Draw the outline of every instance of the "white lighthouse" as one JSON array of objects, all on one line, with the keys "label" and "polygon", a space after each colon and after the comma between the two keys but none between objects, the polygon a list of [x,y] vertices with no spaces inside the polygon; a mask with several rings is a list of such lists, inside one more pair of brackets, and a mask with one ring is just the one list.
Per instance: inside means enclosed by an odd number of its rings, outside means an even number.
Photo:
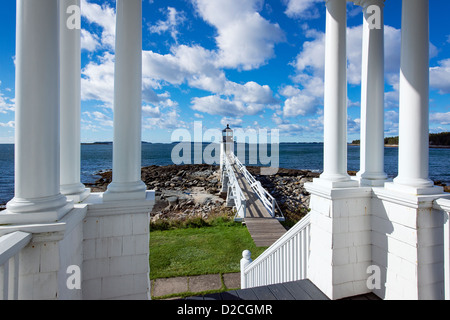
[{"label": "white lighthouse", "polygon": [[222,131],[222,139],[220,147],[220,170],[222,179],[221,194],[223,195],[227,194],[228,181],[228,177],[225,169],[225,172],[224,169],[225,158],[227,154],[234,151],[234,146],[233,131],[229,126],[227,123],[227,127],[223,130]]},{"label": "white lighthouse", "polygon": [[227,153],[235,151],[234,150],[234,145],[233,130],[229,127],[228,123],[226,128],[222,130],[222,138],[220,150],[220,166],[221,172],[223,168],[224,158]]}]

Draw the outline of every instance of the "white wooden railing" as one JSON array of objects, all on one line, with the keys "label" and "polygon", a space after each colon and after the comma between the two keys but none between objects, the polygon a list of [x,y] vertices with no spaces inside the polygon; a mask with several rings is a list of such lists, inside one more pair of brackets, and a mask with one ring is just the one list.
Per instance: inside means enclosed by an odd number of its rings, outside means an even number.
[{"label": "white wooden railing", "polygon": [[450,300],[450,199],[440,199],[435,201],[433,207],[438,210],[442,210],[442,211],[446,212],[444,219],[444,278],[445,300]]},{"label": "white wooden railing", "polygon": [[261,183],[254,178],[252,174],[249,173],[247,169],[238,158],[237,156],[232,153],[230,155],[231,160],[236,164],[243,175],[253,190],[258,196],[272,217],[276,218],[276,210],[278,207],[279,215],[279,219],[284,221],[284,217],[281,210],[278,205],[274,197],[266,190],[262,187]]},{"label": "white wooden railing", "polygon": [[243,257],[241,261],[241,289],[305,279],[307,277],[307,273],[310,245],[310,214],[308,214],[258,257],[255,261],[251,261],[250,252],[247,250],[243,252]]},{"label": "white wooden railing", "polygon": [[19,265],[19,252],[31,241],[32,234],[18,231],[13,233],[5,235],[0,238],[0,300],[18,300]]},{"label": "white wooden railing", "polygon": [[240,187],[231,165],[229,157],[225,155],[225,169],[228,176],[228,185],[231,190],[231,197],[234,201],[234,206],[236,209],[236,214],[234,218],[236,221],[240,220],[245,219],[246,215],[246,199],[244,193]]}]

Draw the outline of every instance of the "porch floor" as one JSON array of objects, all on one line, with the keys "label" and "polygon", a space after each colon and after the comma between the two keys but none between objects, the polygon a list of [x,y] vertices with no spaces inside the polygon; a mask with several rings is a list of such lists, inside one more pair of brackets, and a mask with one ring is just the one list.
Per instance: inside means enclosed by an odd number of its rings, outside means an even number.
[{"label": "porch floor", "polygon": [[245,289],[233,290],[225,292],[185,298],[188,300],[330,300],[324,293],[322,293],[309,279],[283,283]]}]

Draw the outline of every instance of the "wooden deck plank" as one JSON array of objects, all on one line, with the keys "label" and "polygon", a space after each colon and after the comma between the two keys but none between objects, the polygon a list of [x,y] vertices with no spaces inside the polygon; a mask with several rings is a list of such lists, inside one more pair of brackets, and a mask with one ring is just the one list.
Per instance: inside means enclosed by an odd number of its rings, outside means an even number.
[{"label": "wooden deck plank", "polygon": [[311,296],[305,291],[303,290],[301,286],[297,283],[299,281],[294,281],[296,282],[287,282],[282,284],[291,294],[294,298],[296,300],[312,300]]},{"label": "wooden deck plank", "polygon": [[243,289],[233,290],[217,294],[209,294],[202,297],[193,297],[190,299],[197,300],[205,299],[208,300],[287,300],[329,300],[329,298],[324,294],[308,279],[295,281],[265,286]]},{"label": "wooden deck plank", "polygon": [[219,300],[241,300],[239,296],[237,291],[235,290],[231,290],[233,291],[229,291],[220,293],[221,299]]},{"label": "wooden deck plank", "polygon": [[264,218],[246,218],[245,221],[248,230],[254,242],[257,247],[268,246],[272,245],[275,241],[279,239],[286,231],[282,225],[280,224],[278,220],[272,218],[268,219]]},{"label": "wooden deck plank", "polygon": [[268,287],[277,299],[278,300],[295,300],[294,296],[281,284],[272,284],[274,285],[269,285]]},{"label": "wooden deck plank", "polygon": [[255,287],[250,289],[257,295],[258,300],[278,300],[274,294],[272,292],[267,286],[263,286],[261,287]]},{"label": "wooden deck plank", "polygon": [[305,281],[301,282],[302,288],[313,300],[328,300],[328,298],[322,291],[318,290],[316,286],[309,280]]},{"label": "wooden deck plank", "polygon": [[241,290],[236,290],[236,292],[241,300],[258,300],[257,296],[256,295],[253,291],[252,289],[239,289]]}]

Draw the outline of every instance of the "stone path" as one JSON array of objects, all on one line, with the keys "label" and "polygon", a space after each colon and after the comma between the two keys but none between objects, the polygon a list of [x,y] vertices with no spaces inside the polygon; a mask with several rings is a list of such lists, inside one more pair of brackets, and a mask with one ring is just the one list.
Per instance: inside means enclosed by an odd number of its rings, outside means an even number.
[{"label": "stone path", "polygon": [[[152,298],[156,298],[169,295],[174,295],[173,298],[179,298],[178,294],[189,292],[193,297],[197,293],[212,290],[228,289],[226,290],[240,289],[240,273],[228,273],[223,275],[219,274],[192,276],[180,277],[157,279],[151,280],[151,294]],[[223,284],[222,281],[222,276],[223,278]]]}]

